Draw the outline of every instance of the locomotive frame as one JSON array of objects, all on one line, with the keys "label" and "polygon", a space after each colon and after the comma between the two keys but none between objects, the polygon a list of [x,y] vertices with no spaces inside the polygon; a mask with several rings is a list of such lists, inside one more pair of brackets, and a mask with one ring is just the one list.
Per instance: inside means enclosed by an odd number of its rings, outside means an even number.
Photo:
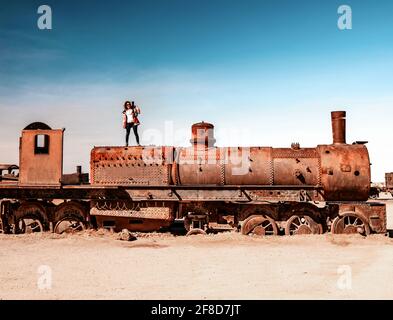
[{"label": "locomotive frame", "polygon": [[[63,175],[63,139],[64,129],[53,130],[43,123],[34,123],[23,129],[20,141],[20,166],[3,165],[0,169],[7,171],[0,181],[1,230],[5,232],[24,233],[50,230],[58,233],[79,231],[91,226],[118,231],[124,229],[147,232],[170,228],[176,219],[181,219],[188,234],[202,234],[207,232],[238,231],[244,234],[269,235],[318,234],[329,231],[333,233],[359,233],[365,235],[372,233],[386,233],[386,208],[383,203],[367,201],[370,190],[370,164],[367,150],[363,141],[348,145],[345,140],[345,111],[332,112],[333,144],[319,146],[315,148],[300,148],[299,144],[292,144],[291,148],[220,148],[214,147],[214,126],[203,122],[192,125],[191,148],[159,147],[94,147],[91,153],[90,178],[77,167],[77,172],[70,175]],[[247,154],[246,173],[237,176],[231,173],[233,166],[227,161],[230,154]],[[19,174],[11,174],[19,168]]]}]

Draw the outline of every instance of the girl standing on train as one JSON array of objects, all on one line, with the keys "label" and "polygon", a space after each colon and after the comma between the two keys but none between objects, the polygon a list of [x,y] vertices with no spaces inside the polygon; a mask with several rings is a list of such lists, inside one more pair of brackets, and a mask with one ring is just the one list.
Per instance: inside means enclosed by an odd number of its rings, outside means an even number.
[{"label": "girl standing on train", "polygon": [[128,146],[130,131],[132,127],[136,139],[137,145],[140,146],[139,139],[138,131],[138,127],[140,123],[138,117],[138,116],[141,112],[139,107],[134,104],[134,101],[130,102],[131,101],[127,101],[124,103],[123,120],[123,128],[126,129],[126,146]]}]

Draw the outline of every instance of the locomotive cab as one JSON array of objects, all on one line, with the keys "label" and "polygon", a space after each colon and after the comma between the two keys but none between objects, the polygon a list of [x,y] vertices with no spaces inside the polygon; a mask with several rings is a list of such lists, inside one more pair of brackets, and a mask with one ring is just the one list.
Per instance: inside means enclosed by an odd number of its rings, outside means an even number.
[{"label": "locomotive cab", "polygon": [[60,186],[63,172],[63,139],[64,129],[52,129],[46,124],[40,122],[36,122],[27,126],[22,132],[20,140],[20,169],[19,184],[23,186],[37,185]]}]

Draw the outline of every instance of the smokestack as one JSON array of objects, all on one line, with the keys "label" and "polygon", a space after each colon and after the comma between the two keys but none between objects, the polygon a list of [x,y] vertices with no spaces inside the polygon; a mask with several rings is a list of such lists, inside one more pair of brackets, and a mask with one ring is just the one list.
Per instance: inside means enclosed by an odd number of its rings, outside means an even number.
[{"label": "smokestack", "polygon": [[344,111],[334,111],[332,112],[331,113],[332,129],[333,135],[333,144],[346,144],[346,112]]}]

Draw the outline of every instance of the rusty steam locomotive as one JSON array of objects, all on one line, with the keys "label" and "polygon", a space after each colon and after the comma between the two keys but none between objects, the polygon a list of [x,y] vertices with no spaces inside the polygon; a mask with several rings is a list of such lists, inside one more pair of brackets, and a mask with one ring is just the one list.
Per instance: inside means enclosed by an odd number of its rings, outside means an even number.
[{"label": "rusty steam locomotive", "polygon": [[319,234],[324,232],[341,233],[386,233],[386,211],[384,203],[368,201],[370,189],[370,163],[368,151],[363,140],[346,144],[346,115],[343,110],[331,113],[333,143],[312,148],[303,148],[296,142],[289,148],[255,147],[214,147],[214,125],[203,122],[192,125],[191,147],[182,148],[170,146],[94,147],[91,152],[90,175],[83,174],[79,166],[74,174],[63,175],[63,139],[64,129],[53,130],[43,123],[34,123],[23,129],[20,141],[20,156],[19,165],[1,165],[0,170],[1,231],[5,232],[22,233],[50,230],[58,233],[78,231],[90,226],[118,231],[124,229],[147,232],[170,228],[174,221],[183,221],[188,234],[234,230],[244,234],[269,235]]}]

